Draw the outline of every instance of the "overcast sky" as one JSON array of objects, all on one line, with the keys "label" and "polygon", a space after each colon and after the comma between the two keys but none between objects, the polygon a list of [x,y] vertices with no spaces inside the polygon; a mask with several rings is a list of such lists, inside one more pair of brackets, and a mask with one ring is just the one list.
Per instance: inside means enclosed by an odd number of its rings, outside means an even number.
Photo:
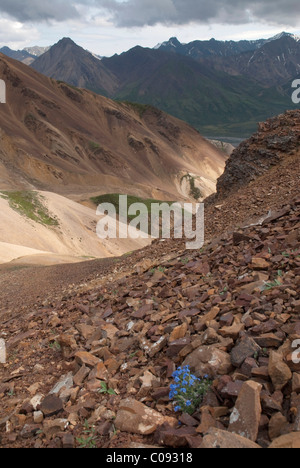
[{"label": "overcast sky", "polygon": [[147,47],[151,47],[175,35],[182,43],[198,39],[202,40],[213,38],[225,40],[253,39],[270,37],[284,30],[300,35],[300,15],[299,0],[267,0],[251,2],[244,0],[81,0],[0,0],[0,47],[6,45],[16,50],[35,45],[52,45],[63,37],[70,37],[81,46],[98,54],[108,56],[125,51],[138,44]]}]

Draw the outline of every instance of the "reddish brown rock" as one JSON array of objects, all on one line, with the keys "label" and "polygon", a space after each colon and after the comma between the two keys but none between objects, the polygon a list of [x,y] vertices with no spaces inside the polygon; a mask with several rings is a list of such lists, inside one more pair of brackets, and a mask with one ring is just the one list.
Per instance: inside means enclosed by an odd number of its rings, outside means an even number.
[{"label": "reddish brown rock", "polygon": [[158,444],[162,446],[170,447],[175,448],[185,447],[189,445],[188,442],[189,438],[195,437],[198,435],[194,427],[185,427],[177,429],[168,425],[169,424],[165,424],[160,427],[155,435],[155,439]]},{"label": "reddish brown rock", "polygon": [[75,354],[76,361],[81,365],[85,365],[92,368],[96,366],[100,362],[99,358],[96,357],[89,352],[81,351]]},{"label": "reddish brown rock", "polygon": [[294,373],[293,375],[292,388],[293,392],[300,393],[300,374],[298,373]]},{"label": "reddish brown rock", "polygon": [[79,385],[81,385],[89,374],[90,372],[90,368],[89,368],[84,365],[79,369],[79,370],[74,377],[74,384],[78,386]]},{"label": "reddish brown rock", "polygon": [[40,406],[40,410],[41,410],[45,417],[50,417],[56,415],[62,411],[63,411],[63,403],[61,399],[54,395],[47,395],[49,396],[45,397]]},{"label": "reddish brown rock", "polygon": [[188,328],[187,323],[185,323],[175,328],[171,334],[169,339],[169,343],[171,343],[175,341],[185,337]]},{"label": "reddish brown rock", "polygon": [[184,361],[183,366],[189,366],[196,376],[201,377],[207,374],[212,377],[216,377],[219,375],[225,375],[229,374],[232,370],[232,366],[229,354],[223,351],[212,346],[202,346],[189,355]]},{"label": "reddish brown rock", "polygon": [[254,442],[257,440],[258,433],[262,410],[260,400],[260,396],[262,385],[253,381],[249,381],[244,383],[239,394],[237,401],[230,418],[229,431],[249,439]]},{"label": "reddish brown rock", "polygon": [[292,433],[285,435],[281,436],[273,441],[272,444],[268,447],[271,449],[299,449],[300,447],[300,432],[292,432]]},{"label": "reddish brown rock", "polygon": [[89,380],[97,379],[103,381],[107,381],[109,377],[109,374],[107,369],[103,362],[99,362],[92,370],[90,373],[89,378]]},{"label": "reddish brown rock", "polygon": [[286,385],[292,378],[292,373],[290,369],[284,362],[281,354],[275,351],[271,351],[270,356],[268,370],[269,368],[269,374],[273,384],[275,390],[282,390]]},{"label": "reddish brown rock", "polygon": [[285,417],[282,413],[275,413],[271,418],[269,424],[269,436],[271,441],[272,441],[282,435],[282,430],[286,427],[287,423],[287,419]]},{"label": "reddish brown rock", "polygon": [[247,358],[252,357],[256,354],[254,353],[259,353],[261,349],[253,339],[247,336],[246,336],[232,349],[231,354],[231,361],[234,367],[240,367],[244,362]]},{"label": "reddish brown rock", "polygon": [[260,446],[253,442],[248,439],[233,433],[228,432],[223,430],[213,428],[208,431],[203,440],[203,442],[200,448],[205,449],[260,449]]},{"label": "reddish brown rock", "polygon": [[123,432],[127,432],[136,434],[145,435],[153,434],[159,426],[166,423],[173,427],[177,425],[177,420],[170,417],[164,416],[156,411],[133,399],[129,398],[121,402],[115,423],[116,428]]},{"label": "reddish brown rock", "polygon": [[258,270],[268,270],[269,266],[270,268],[270,263],[265,260],[265,259],[257,257],[252,259],[252,263],[251,265],[253,269]]},{"label": "reddish brown rock", "polygon": [[68,359],[73,356],[73,355],[77,348],[77,344],[75,340],[74,336],[65,334],[59,335],[58,342],[61,348],[64,359]]}]

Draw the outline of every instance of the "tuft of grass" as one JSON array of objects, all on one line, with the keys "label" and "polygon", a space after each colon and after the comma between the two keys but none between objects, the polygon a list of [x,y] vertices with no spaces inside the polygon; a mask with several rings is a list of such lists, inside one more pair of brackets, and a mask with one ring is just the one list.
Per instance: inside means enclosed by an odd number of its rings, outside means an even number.
[{"label": "tuft of grass", "polygon": [[55,341],[49,344],[49,348],[56,351],[61,351],[61,346],[58,341]]},{"label": "tuft of grass", "polygon": [[7,199],[11,208],[20,214],[38,223],[48,226],[58,226],[59,224],[57,219],[51,216],[47,209],[43,203],[43,197],[36,192],[32,191],[5,191],[0,194],[1,198]]},{"label": "tuft of grass", "polygon": [[[63,84],[63,85],[68,87],[80,93],[81,94],[83,94],[83,91],[79,88],[69,83],[63,82],[65,81],[58,80],[57,83],[59,84]],[[55,80],[54,81],[55,83]]]},{"label": "tuft of grass", "polygon": [[89,426],[89,424],[87,420],[86,419],[84,426],[85,428],[81,437],[77,438],[77,441],[79,445],[79,448],[84,449],[95,449],[96,447],[97,440],[96,439],[96,432],[95,428]]},{"label": "tuft of grass", "polygon": [[190,185],[190,196],[196,200],[198,200],[201,198],[203,198],[203,195],[198,187],[195,186],[195,177],[194,177],[189,174],[185,174],[181,179],[181,184],[184,179],[187,179]]},{"label": "tuft of grass", "polygon": [[[128,207],[135,203],[142,203],[145,207],[145,211],[141,212],[141,215],[148,215],[148,232],[151,232],[151,222],[152,204],[157,203],[161,204],[166,202],[170,207],[175,201],[165,201],[153,199],[145,199],[135,196],[127,195],[128,203]],[[120,214],[119,205],[119,198],[121,194],[113,193],[115,194],[106,194],[91,198],[90,200],[97,206],[103,203],[109,203],[113,205],[116,210],[116,214],[118,215]],[[137,215],[128,215],[127,223],[129,223],[136,218]],[[160,214],[160,220],[162,218]]]},{"label": "tuft of grass", "polygon": [[97,143],[92,141],[89,141],[89,148],[91,151],[95,151],[100,149],[101,148],[100,144]]},{"label": "tuft of grass", "polygon": [[143,104],[134,102],[126,101],[118,101],[118,100],[115,102],[121,102],[119,103],[124,104],[130,107],[138,114],[140,118],[142,118],[148,109],[153,109],[153,106],[147,104]]},{"label": "tuft of grass", "polygon": [[272,282],[265,283],[265,285],[263,291],[268,291],[274,288],[281,287],[282,285],[282,281],[279,279],[283,277],[283,272],[280,270],[279,269],[277,279],[276,279]]}]

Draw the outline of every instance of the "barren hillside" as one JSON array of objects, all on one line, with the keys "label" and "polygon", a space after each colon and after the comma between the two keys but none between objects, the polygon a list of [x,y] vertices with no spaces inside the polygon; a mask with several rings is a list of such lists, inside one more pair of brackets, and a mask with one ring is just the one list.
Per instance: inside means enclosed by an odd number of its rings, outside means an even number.
[{"label": "barren hillside", "polygon": [[205,197],[214,191],[216,179],[222,174],[225,162],[223,154],[201,137],[198,132],[186,124],[151,107],[118,103],[86,91],[47,78],[21,63],[0,55],[0,75],[7,83],[7,104],[0,107],[0,137],[1,141],[0,158],[0,189],[40,189],[68,195],[97,194],[118,192],[161,199],[173,200],[186,195],[180,186],[183,175],[192,174]]},{"label": "barren hillside", "polygon": [[[299,340],[300,232],[299,165],[299,146],[297,141],[286,155],[283,150],[274,164],[250,178],[242,176],[234,193],[220,193],[206,201],[206,245],[199,251],[186,251],[184,241],[157,242],[125,258],[58,267],[0,270],[2,322],[1,335],[7,342],[8,361],[0,370],[0,390],[2,404],[0,419],[1,447],[70,447],[93,446],[101,448],[212,448],[216,446],[224,448],[300,447],[300,368],[294,345]],[[261,159],[255,158],[256,165],[263,165],[268,143],[272,140],[274,127],[289,118],[289,128],[297,131],[298,114],[288,114],[266,123],[248,145],[248,152],[243,155],[243,165],[251,162],[259,140]],[[187,366],[208,388],[205,398],[188,414],[191,402],[179,388],[174,373],[179,366]],[[174,404],[175,388],[182,393],[184,403],[180,410]],[[227,165],[229,173],[234,154]]]}]

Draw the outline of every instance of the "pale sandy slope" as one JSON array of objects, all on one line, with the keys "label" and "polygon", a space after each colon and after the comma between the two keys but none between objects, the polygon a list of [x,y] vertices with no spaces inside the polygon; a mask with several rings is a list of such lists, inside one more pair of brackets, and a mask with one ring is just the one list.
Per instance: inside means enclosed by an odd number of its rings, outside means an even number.
[{"label": "pale sandy slope", "polygon": [[76,262],[86,260],[90,257],[103,258],[121,255],[133,250],[141,248],[150,243],[148,239],[114,239],[100,240],[96,234],[96,225],[100,218],[96,214],[96,210],[90,208],[77,203],[62,196],[48,192],[39,192],[45,205],[53,217],[57,218],[59,227],[48,227],[33,221],[21,215],[10,207],[8,201],[0,197],[0,264],[13,261],[19,263],[27,263],[46,264]]}]

